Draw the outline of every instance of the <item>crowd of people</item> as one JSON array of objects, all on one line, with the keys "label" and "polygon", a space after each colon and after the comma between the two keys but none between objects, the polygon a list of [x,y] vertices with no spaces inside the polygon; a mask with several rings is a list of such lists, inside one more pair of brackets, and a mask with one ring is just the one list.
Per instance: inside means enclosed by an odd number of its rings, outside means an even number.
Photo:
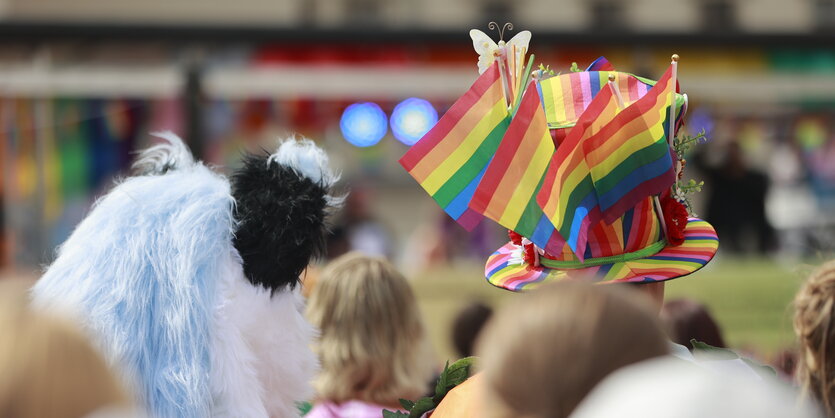
[{"label": "crowd of people", "polygon": [[[458,327],[474,345],[478,371],[441,401],[433,416],[504,417],[776,417],[835,417],[835,356],[830,355],[835,339],[835,262],[827,263],[811,274],[798,292],[793,306],[799,364],[793,384],[748,366],[740,359],[698,357],[674,341],[708,337],[714,345],[722,342],[716,331],[700,335],[659,317],[662,299],[657,291],[638,284],[595,285],[575,280],[548,284],[528,293],[492,314],[487,307],[474,305],[462,312],[459,322],[476,325]],[[299,412],[313,418],[382,417],[383,410],[401,411],[401,399],[414,400],[431,391],[438,372],[414,294],[406,278],[386,259],[352,252],[331,261],[319,276],[306,303],[306,317],[319,332],[312,347],[322,365],[313,382],[315,394]],[[32,307],[27,293],[32,281],[11,278],[0,281],[0,326],[7,338],[0,340],[0,415],[7,417],[145,417],[140,397],[120,380],[114,364],[108,365],[72,318],[54,316]],[[662,317],[670,317],[670,311],[704,312],[685,302],[666,306]]]},{"label": "crowd of people", "polygon": [[[165,142],[139,155],[136,175],[118,184],[96,206],[59,251],[57,259],[37,282],[9,279],[0,283],[0,417],[96,417],[185,416],[361,418],[404,416],[459,417],[819,417],[835,417],[835,356],[829,355],[835,341],[835,261],[822,266],[801,286],[794,303],[798,366],[793,381],[779,380],[774,372],[726,349],[718,326],[701,305],[685,301],[664,301],[666,281],[683,275],[668,255],[657,260],[668,276],[656,272],[595,284],[599,269],[568,277],[558,270],[572,260],[553,261],[545,275],[529,276],[532,285],[498,310],[477,303],[466,308],[454,322],[452,339],[463,356],[475,356],[473,369],[458,385],[449,385],[449,370],[438,367],[410,281],[384,256],[350,252],[333,259],[315,275],[307,269],[313,257],[326,249],[327,220],[345,199],[331,189],[338,177],[330,170],[326,153],[307,140],[284,141],[273,154],[246,156],[244,167],[227,179],[194,160],[179,139],[168,135]],[[655,246],[656,253],[690,251],[651,237],[661,229],[649,226],[641,242]],[[710,240],[710,228],[691,218],[684,239]],[[597,260],[629,262],[631,239],[622,239],[621,255],[599,254]],[[521,257],[499,251],[493,255],[518,274],[531,274],[531,269],[500,257]],[[523,252],[529,244],[513,235],[507,247]],[[506,274],[496,272],[491,283],[509,288]],[[633,213],[651,213],[653,206],[640,204]]]}]

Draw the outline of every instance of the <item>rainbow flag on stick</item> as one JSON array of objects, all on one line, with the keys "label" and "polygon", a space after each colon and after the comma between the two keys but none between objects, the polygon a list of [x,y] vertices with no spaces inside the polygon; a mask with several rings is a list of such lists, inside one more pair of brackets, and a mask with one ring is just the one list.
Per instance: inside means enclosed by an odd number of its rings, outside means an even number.
[{"label": "rainbow flag on stick", "polygon": [[470,201],[509,124],[510,118],[500,76],[498,64],[494,64],[481,75],[464,95],[458,99],[431,130],[400,159],[401,164],[453,219],[470,231],[483,217],[469,208]]},{"label": "rainbow flag on stick", "polygon": [[583,261],[589,227],[597,223],[602,215],[600,210],[590,167],[586,161],[583,144],[617,115],[618,109],[617,102],[611,89],[605,87],[597,94],[569,132],[552,157],[541,188],[537,196],[537,201],[544,213],[578,258]]},{"label": "rainbow flag on stick", "polygon": [[470,204],[471,209],[528,238],[538,246],[554,254],[559,253],[565,242],[545,215],[535,199],[543,180],[544,175],[555,149],[547,127],[544,111],[535,85],[531,85],[526,90],[517,111],[510,124],[505,135],[474,194]]},{"label": "rainbow flag on stick", "polygon": [[604,221],[611,223],[629,209],[648,196],[661,193],[672,185],[675,179],[674,168],[667,139],[667,118],[670,113],[671,97],[674,87],[672,79],[672,65],[647,94],[616,115],[614,119],[584,142],[583,149],[593,182]]}]

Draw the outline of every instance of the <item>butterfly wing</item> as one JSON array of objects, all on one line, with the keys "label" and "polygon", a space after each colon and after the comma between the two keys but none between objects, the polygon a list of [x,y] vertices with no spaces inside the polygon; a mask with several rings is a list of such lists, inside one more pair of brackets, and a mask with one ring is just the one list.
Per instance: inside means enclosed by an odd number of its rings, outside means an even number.
[{"label": "butterfly wing", "polygon": [[530,31],[526,30],[518,33],[509,41],[507,43],[508,47],[509,46],[515,45],[517,50],[521,50],[523,48],[527,50],[529,48],[529,44],[532,35]]},{"label": "butterfly wing", "polygon": [[476,52],[479,56],[478,62],[479,74],[483,74],[495,59],[495,54],[498,50],[498,46],[490,37],[480,30],[472,29],[470,35],[473,41],[473,45]]},{"label": "butterfly wing", "polygon": [[518,62],[521,58],[522,52],[524,49],[525,51],[529,50],[529,44],[532,35],[530,31],[525,30],[518,33],[512,38],[507,43],[506,47],[508,52],[512,50],[513,46],[515,46],[516,52],[516,58]]}]

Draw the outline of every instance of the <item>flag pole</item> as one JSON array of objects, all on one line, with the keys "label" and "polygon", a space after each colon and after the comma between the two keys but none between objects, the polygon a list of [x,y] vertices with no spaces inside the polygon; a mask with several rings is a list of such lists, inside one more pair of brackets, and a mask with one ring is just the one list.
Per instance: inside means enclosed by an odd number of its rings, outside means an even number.
[{"label": "flag pole", "polygon": [[[675,136],[675,119],[676,97],[677,73],[677,69],[679,58],[678,54],[671,55],[671,67],[672,65],[671,82],[672,88],[670,94],[670,107],[669,120],[668,143],[671,148],[673,147],[673,140]],[[660,223],[665,237],[669,244],[669,236],[662,207],[658,196],[653,196],[653,201],[657,212],[660,219]],[[678,180],[679,170],[677,161],[674,161],[675,179],[672,187],[677,190],[678,188]]]},{"label": "flag pole", "polygon": [[611,72],[608,77],[608,83],[607,83],[612,90],[613,94],[617,101],[618,109],[623,110],[625,106],[622,96],[619,90],[615,84],[616,76]]},{"label": "flag pole", "polygon": [[671,62],[672,70],[671,79],[672,89],[670,95],[671,95],[669,121],[669,133],[668,142],[671,147],[673,146],[673,139],[675,136],[675,119],[676,97],[677,73],[677,69],[679,58],[679,54],[673,54],[671,57]]},{"label": "flag pole", "polygon": [[[671,79],[672,85],[669,120],[669,133],[668,142],[670,147],[674,148],[675,128],[676,91],[677,81],[677,72],[679,57],[678,53],[671,56],[671,62],[672,70]],[[673,186],[676,191],[679,191],[679,178],[681,171],[681,167],[678,161],[674,161],[673,164],[675,175],[674,185]]]}]

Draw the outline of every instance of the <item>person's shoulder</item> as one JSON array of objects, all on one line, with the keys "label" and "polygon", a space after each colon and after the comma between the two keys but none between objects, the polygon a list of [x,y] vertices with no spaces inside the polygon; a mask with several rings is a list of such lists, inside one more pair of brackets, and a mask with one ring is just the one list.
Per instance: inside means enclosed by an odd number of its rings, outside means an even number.
[{"label": "person's shoulder", "polygon": [[364,402],[357,400],[351,400],[339,404],[331,402],[316,403],[308,414],[303,417],[307,418],[381,418],[384,406]]}]

